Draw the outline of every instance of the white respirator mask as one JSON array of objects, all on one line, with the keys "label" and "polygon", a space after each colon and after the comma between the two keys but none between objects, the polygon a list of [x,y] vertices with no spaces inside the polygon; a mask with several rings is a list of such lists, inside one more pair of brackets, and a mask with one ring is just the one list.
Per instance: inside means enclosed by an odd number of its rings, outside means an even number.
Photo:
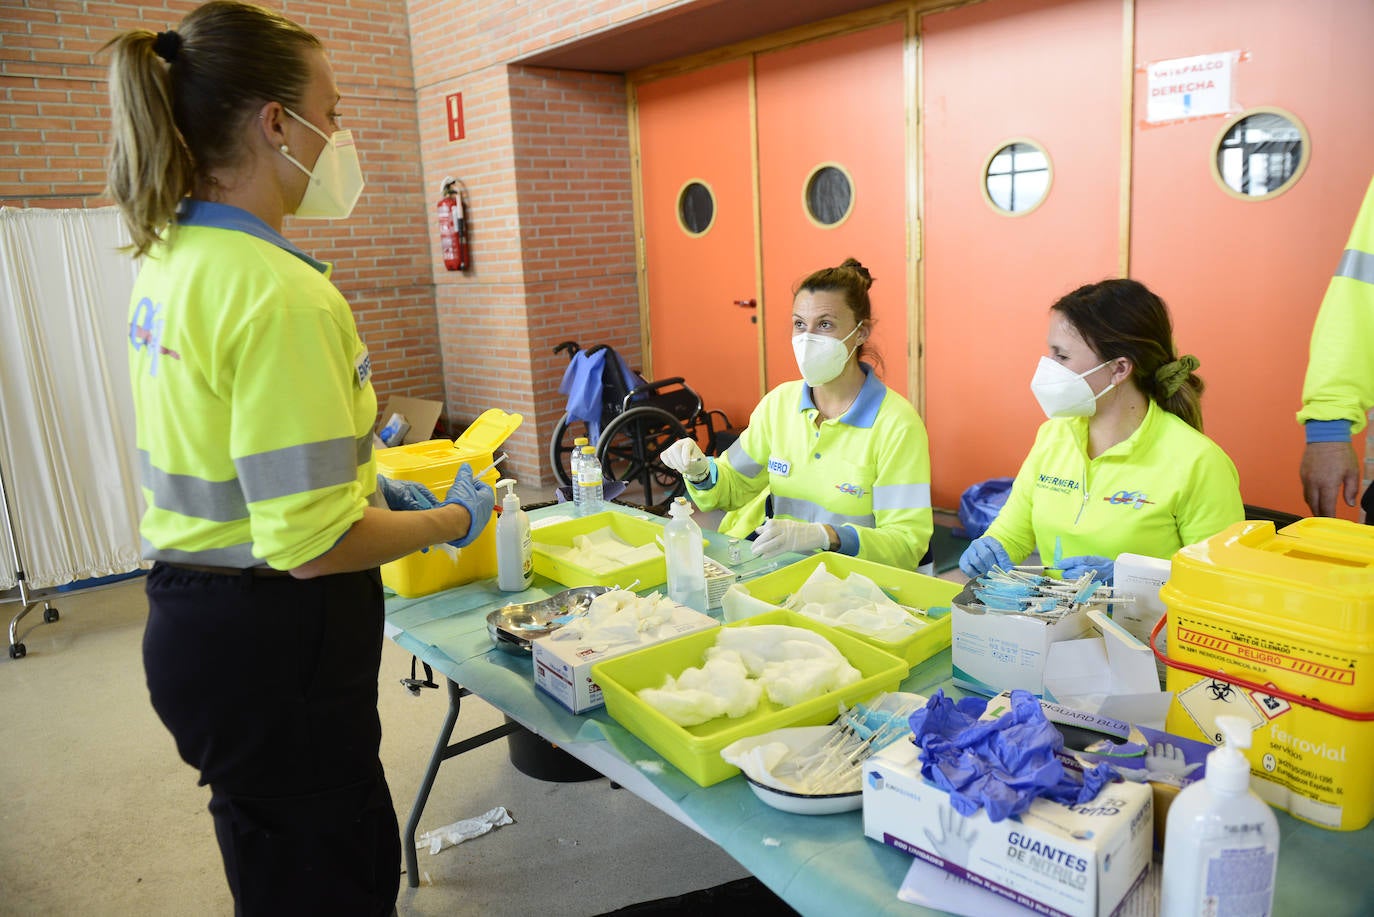
[{"label": "white respirator mask", "polygon": [[1047,417],[1051,418],[1088,417],[1095,413],[1097,400],[1117,386],[1111,384],[1095,395],[1084,377],[1108,365],[1111,361],[1106,361],[1082,373],[1076,374],[1071,370],[1047,356],[1042,356],[1031,383],[1031,390]]},{"label": "white respirator mask", "polygon": [[285,112],[327,141],[317,159],[313,170],[307,168],[290,154],[286,144],[280,148],[282,155],[308,176],[310,180],[305,193],[293,215],[308,219],[343,219],[350,215],[365,185],[356,148],[351,131],[340,130],[328,135],[312,124],[289,109]]},{"label": "white respirator mask", "polygon": [[857,325],[843,340],[824,335],[809,333],[793,334],[792,341],[795,359],[805,382],[813,388],[827,383],[838,377],[844,369],[853,351],[845,347],[844,343],[858,331],[861,325]]}]

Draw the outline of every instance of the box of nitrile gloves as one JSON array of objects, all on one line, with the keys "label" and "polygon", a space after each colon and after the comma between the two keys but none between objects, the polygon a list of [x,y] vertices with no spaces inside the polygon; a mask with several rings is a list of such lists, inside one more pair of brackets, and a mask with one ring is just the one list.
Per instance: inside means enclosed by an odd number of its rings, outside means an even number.
[{"label": "box of nitrile gloves", "polygon": [[1152,800],[1149,786],[1120,782],[1107,784],[1090,803],[1069,806],[1038,797],[1023,814],[993,823],[982,808],[968,817],[956,812],[947,793],[921,776],[920,748],[907,739],[891,744],[868,759],[863,778],[863,819],[866,836],[901,850],[1042,914],[1090,917],[1112,914],[1146,873],[1152,856]]}]

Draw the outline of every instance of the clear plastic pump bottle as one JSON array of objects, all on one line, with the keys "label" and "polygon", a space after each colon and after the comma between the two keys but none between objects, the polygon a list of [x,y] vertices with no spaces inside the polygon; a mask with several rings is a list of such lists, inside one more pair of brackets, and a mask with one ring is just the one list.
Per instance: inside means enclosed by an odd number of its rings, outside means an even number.
[{"label": "clear plastic pump bottle", "polygon": [[570,458],[571,486],[574,515],[581,515],[581,505],[582,497],[581,490],[578,484],[584,457],[583,448],[589,445],[589,438],[584,436],[575,438],[574,445]]},{"label": "clear plastic pump bottle", "polygon": [[1170,805],[1167,819],[1161,890],[1161,917],[1191,917],[1202,914],[1271,915],[1279,844],[1278,823],[1270,807],[1249,789],[1250,763],[1239,749],[1250,747],[1251,729],[1244,719],[1217,715],[1215,724],[1224,736],[1224,744],[1208,754],[1204,779],[1183,789]]},{"label": "clear plastic pump bottle", "polygon": [[575,486],[575,491],[580,491],[580,497],[575,497],[579,502],[575,509],[575,515],[586,516],[601,512],[604,508],[603,503],[603,479],[602,470],[595,453],[595,448],[589,445],[582,448],[583,456]]},{"label": "clear plastic pump bottle", "polygon": [[707,605],[704,558],[701,529],[692,518],[692,507],[684,497],[677,497],[669,509],[670,519],[665,525],[663,539],[666,557],[668,594],[670,599],[699,611],[706,611]]},{"label": "clear plastic pump bottle", "polygon": [[507,491],[502,502],[502,511],[496,525],[496,539],[498,570],[497,583],[499,590],[510,592],[519,591],[529,588],[532,580],[532,541],[530,521],[526,512],[522,509],[518,495],[514,491],[516,479],[504,479],[497,482],[497,488],[506,487]]}]

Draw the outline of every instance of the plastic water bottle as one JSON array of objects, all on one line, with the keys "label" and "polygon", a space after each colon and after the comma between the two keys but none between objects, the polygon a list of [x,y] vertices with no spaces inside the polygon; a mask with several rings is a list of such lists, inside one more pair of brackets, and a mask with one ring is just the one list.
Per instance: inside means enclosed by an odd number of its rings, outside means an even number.
[{"label": "plastic water bottle", "polygon": [[582,448],[583,457],[574,492],[580,492],[580,498],[574,497],[578,502],[576,509],[576,515],[586,516],[601,512],[603,508],[603,483],[602,470],[595,454],[595,448],[589,445]]},{"label": "plastic water bottle", "polygon": [[581,470],[584,458],[583,448],[589,445],[589,437],[577,437],[574,441],[574,445],[570,460],[573,510],[575,516],[582,515],[582,492],[579,483],[581,479]]},{"label": "plastic water bottle", "polygon": [[668,596],[674,601],[702,612],[707,610],[705,567],[701,529],[692,518],[692,507],[684,497],[677,497],[669,509],[670,519],[665,525],[663,539],[666,557]]}]

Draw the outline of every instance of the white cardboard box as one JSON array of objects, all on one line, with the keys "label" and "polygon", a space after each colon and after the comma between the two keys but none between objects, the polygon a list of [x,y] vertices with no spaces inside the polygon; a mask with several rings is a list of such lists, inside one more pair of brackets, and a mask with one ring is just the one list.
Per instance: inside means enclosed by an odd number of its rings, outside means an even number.
[{"label": "white cardboard box", "polygon": [[1024,814],[993,823],[983,809],[966,818],[954,810],[945,791],[924,780],[920,773],[919,749],[909,741],[897,741],[871,757],[863,775],[863,817],[865,836],[906,852],[1042,914],[1087,917],[1112,914],[1145,874],[1152,859],[1152,794],[1149,786],[1133,783],[1108,783],[1093,801],[1082,806],[1068,806],[1037,798]]},{"label": "white cardboard box", "polygon": [[1153,654],[1148,647],[1101,610],[1088,611],[1090,628],[1084,638],[1057,642],[1050,647],[1044,681],[1045,697],[1074,708],[1162,730],[1172,694],[1161,691]]},{"label": "white cardboard box", "polygon": [[1080,611],[1053,621],[1035,615],[991,612],[965,605],[965,598],[971,599],[971,590],[966,589],[951,605],[953,679],[957,685],[987,696],[993,696],[1005,690],[1020,688],[1039,696],[1045,694],[1044,675],[1050,647],[1054,642],[1079,638],[1089,626],[1086,614]]},{"label": "white cardboard box", "polygon": [[535,684],[574,714],[581,714],[604,705],[601,689],[591,678],[591,668],[596,663],[688,634],[720,626],[720,622],[709,616],[678,604],[670,622],[660,627],[653,635],[642,634],[640,643],[622,643],[603,648],[592,646],[579,639],[559,638],[559,632],[532,641]]}]

